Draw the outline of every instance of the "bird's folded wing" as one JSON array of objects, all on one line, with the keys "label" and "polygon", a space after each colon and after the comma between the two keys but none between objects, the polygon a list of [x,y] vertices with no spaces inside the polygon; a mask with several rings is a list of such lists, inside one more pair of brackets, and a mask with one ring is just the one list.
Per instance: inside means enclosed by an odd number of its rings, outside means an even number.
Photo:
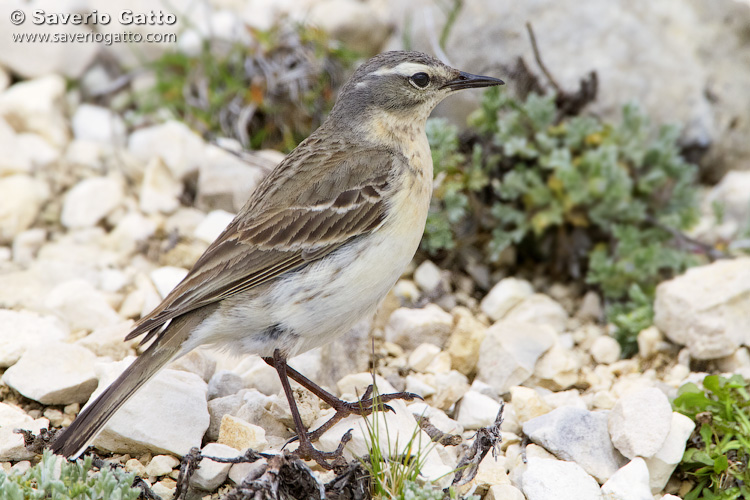
[{"label": "bird's folded wing", "polygon": [[150,332],[141,342],[146,342],[158,332],[158,328],[170,319],[252,288],[326,255],[351,239],[375,230],[383,221],[387,208],[385,195],[390,188],[393,170],[401,162],[392,155],[369,151],[349,155],[342,151],[333,151],[327,155],[316,176],[299,175],[290,176],[283,163],[260,185],[245,207],[201,257],[185,278],[156,309],[141,319],[126,338],[131,339]]}]

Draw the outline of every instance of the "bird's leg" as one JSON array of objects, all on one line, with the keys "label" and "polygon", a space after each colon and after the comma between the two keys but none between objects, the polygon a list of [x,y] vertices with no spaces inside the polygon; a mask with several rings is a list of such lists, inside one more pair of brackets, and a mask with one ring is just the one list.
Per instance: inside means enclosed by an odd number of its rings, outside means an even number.
[{"label": "bird's leg", "polygon": [[340,443],[336,450],[332,452],[323,452],[313,447],[310,438],[301,418],[289,383],[287,370],[292,370],[287,366],[285,357],[281,355],[280,351],[276,349],[273,354],[273,358],[264,358],[269,364],[275,368],[278,374],[288,402],[299,440],[299,446],[295,452],[297,456],[304,460],[314,460],[322,467],[328,470],[332,469],[333,465],[328,460],[336,459],[342,455],[344,445],[351,439],[351,431],[347,432],[342,438]]},{"label": "bird's leg", "polygon": [[[373,385],[368,386],[364,394],[358,401],[350,402],[341,400],[316,384],[296,370],[285,363],[285,375],[300,384],[334,409],[336,414],[318,428],[305,435],[310,442],[316,441],[319,437],[339,421],[352,414],[365,417],[375,411],[393,411],[392,407],[386,404],[390,400],[401,399],[409,401],[416,399],[422,399],[419,395],[407,392],[400,392],[372,397]],[[275,358],[264,357],[265,362],[279,371]]]}]

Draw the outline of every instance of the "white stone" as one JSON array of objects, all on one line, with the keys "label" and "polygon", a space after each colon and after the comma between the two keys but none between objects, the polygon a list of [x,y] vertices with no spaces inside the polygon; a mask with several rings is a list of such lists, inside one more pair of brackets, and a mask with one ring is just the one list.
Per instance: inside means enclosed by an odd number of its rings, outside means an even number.
[{"label": "white stone", "polygon": [[242,378],[244,386],[250,388],[256,388],[262,393],[266,395],[271,395],[279,393],[282,389],[278,375],[275,369],[266,364],[263,360],[256,356],[250,356],[237,366],[235,370]]},{"label": "white stone", "polygon": [[457,417],[458,423],[462,425],[466,430],[474,430],[494,424],[495,420],[500,408],[500,404],[488,396],[471,390],[468,390],[461,399]]},{"label": "white stone", "polygon": [[65,196],[61,216],[61,222],[67,228],[81,228],[92,227],[118,207],[123,199],[123,187],[119,181],[111,177],[93,177],[81,181],[68,191]]},{"label": "white stone", "polygon": [[523,425],[523,432],[535,443],[543,447],[560,459],[575,462],[600,482],[606,482],[625,462],[624,457],[612,446],[607,427],[607,412],[591,412],[585,409],[570,407],[560,407],[540,416],[527,421]]},{"label": "white stone", "polygon": [[644,460],[640,457],[636,457],[612,475],[601,487],[601,491],[605,499],[612,500],[653,500],[653,496],[649,487],[649,471]]},{"label": "white stone", "polygon": [[392,292],[401,302],[403,304],[415,304],[421,295],[418,287],[413,281],[405,279],[401,279],[393,286]]},{"label": "white stone", "polygon": [[196,228],[205,217],[207,215],[200,210],[190,207],[180,207],[175,213],[168,217],[164,224],[165,231],[177,233],[181,236],[192,236]]},{"label": "white stone", "polygon": [[239,451],[229,446],[217,443],[208,443],[201,451],[203,457],[199,463],[199,467],[191,477],[190,482],[190,486],[207,491],[214,491],[225,481],[232,466],[232,463],[225,463],[217,462],[205,457],[233,458],[242,454]]},{"label": "white stone", "polygon": [[565,391],[553,392],[542,396],[543,400],[553,408],[570,407],[584,409],[588,408],[586,401],[581,395],[581,393],[576,389],[573,389]]},{"label": "white stone", "polygon": [[[94,441],[94,445],[102,449],[117,453],[138,453],[146,451],[161,453],[170,453],[181,456],[189,452],[192,447],[200,447],[203,436],[209,424],[209,417],[206,405],[207,385],[199,376],[188,372],[166,369],[160,372],[129,400],[112,418]],[[133,361],[130,357],[120,362],[99,365],[100,382],[97,391],[92,395],[91,402]]]},{"label": "white stone", "polygon": [[467,377],[454,369],[448,372],[434,374],[436,393],[431,399],[431,404],[442,410],[447,411],[468,391],[470,386]]},{"label": "white stone", "polygon": [[79,140],[99,142],[119,147],[125,145],[126,131],[126,127],[124,122],[120,116],[110,109],[85,103],[78,106],[71,120],[74,137]]},{"label": "white stone", "polygon": [[181,282],[187,274],[188,270],[183,268],[171,266],[164,266],[154,270],[149,274],[160,296],[163,298],[167,296],[177,284]]},{"label": "white stone", "polygon": [[116,293],[121,291],[131,283],[131,276],[122,270],[118,269],[106,268],[108,269],[102,269],[99,274],[99,289],[108,293]]},{"label": "white stone", "polygon": [[0,177],[19,173],[24,174],[30,174],[42,170],[58,161],[61,156],[60,150],[53,146],[37,133],[17,133],[6,123],[4,119],[0,118],[0,147],[5,152],[0,159]]},{"label": "white stone", "polygon": [[750,368],[750,351],[745,347],[740,348],[731,355],[726,357],[717,359],[716,364],[718,370],[725,373],[741,373],[744,377]]},{"label": "white stone", "polygon": [[569,347],[564,346],[562,341],[563,337],[562,335],[550,349],[545,352],[538,360],[534,368],[534,375],[541,380],[549,381],[547,385],[559,390],[572,386],[578,381],[581,364],[580,353],[575,351]]},{"label": "white stone", "polygon": [[83,167],[92,171],[99,172],[104,172],[105,168],[105,163],[112,151],[108,151],[109,146],[96,142],[73,139],[69,144],[64,153],[64,161],[72,167]]},{"label": "white stone", "polygon": [[613,363],[619,359],[621,354],[621,347],[617,341],[613,337],[607,336],[600,336],[595,339],[589,350],[595,361],[600,364],[609,364]]},{"label": "white stone", "polygon": [[232,415],[236,415],[242,404],[242,397],[238,394],[233,394],[226,396],[208,400],[208,408],[210,420],[205,439],[214,442],[218,440],[219,430],[223,416],[227,414]]},{"label": "white stone", "polygon": [[128,254],[134,252],[140,243],[146,240],[156,232],[157,226],[155,222],[149,218],[145,217],[136,211],[128,213],[119,220],[114,228],[107,237],[107,242],[110,247],[123,253]]},{"label": "white stone", "polygon": [[483,500],[526,500],[522,492],[514,486],[510,484],[499,484],[490,486]]},{"label": "white stone", "polygon": [[637,456],[649,458],[655,455],[663,445],[669,432],[672,419],[672,410],[668,399],[663,392],[655,388],[646,388],[627,393],[619,399],[609,414],[608,427],[613,444],[623,455],[631,459]]},{"label": "white stone", "polygon": [[267,461],[262,458],[254,462],[249,463],[245,462],[234,464],[231,467],[228,476],[228,478],[236,484],[241,484],[244,479],[252,474],[253,479],[260,476],[267,466]]},{"label": "white stone", "polygon": [[31,462],[27,460],[24,460],[17,463],[10,468],[11,474],[23,475],[31,469]]},{"label": "white stone", "polygon": [[[366,345],[371,338],[373,318],[365,318],[351,328],[348,333],[336,341],[308,351],[290,359],[294,362],[292,366],[309,378],[317,380],[320,386],[333,388],[340,379],[347,374],[360,373],[369,369],[371,354]],[[405,357],[402,350],[396,346],[400,354],[396,354],[399,358],[398,365],[405,368]],[[391,352],[390,347],[387,343],[386,348]]]},{"label": "white stone", "polygon": [[417,371],[424,371],[425,369],[441,351],[439,347],[431,343],[423,343],[416,347],[409,356],[408,360],[408,364],[411,369]]},{"label": "white stone", "polygon": [[449,353],[444,351],[442,351],[436,355],[424,369],[424,372],[427,373],[439,374],[444,373],[451,371],[451,357]]},{"label": "white stone", "polygon": [[405,391],[417,394],[423,398],[427,398],[436,394],[437,390],[435,384],[434,376],[422,374],[409,374],[405,380]]},{"label": "white stone", "polygon": [[[263,428],[266,432],[266,438],[270,444],[277,445],[280,439],[282,444],[292,435],[292,431],[275,416],[273,412],[273,408],[280,405],[285,396],[277,394],[271,396],[267,396],[254,389],[248,389],[241,392],[241,396],[239,401],[240,405],[238,409],[232,415],[238,418],[257,425]],[[220,426],[220,421],[216,433],[218,440],[218,430]]]},{"label": "white stone", "polygon": [[[165,498],[170,499],[174,497],[175,487],[169,487],[162,481],[158,481],[150,487],[154,494],[160,498]],[[175,484],[172,480],[170,484]]]},{"label": "white stone", "polygon": [[540,458],[529,458],[527,467],[522,476],[522,488],[527,500],[548,500],[553,498],[557,500],[600,500],[602,497],[598,483],[575,463],[571,462]]},{"label": "white stone", "polygon": [[562,305],[547,295],[541,294],[533,294],[526,297],[513,307],[503,316],[503,320],[522,322],[551,326],[556,332],[561,333],[566,329],[568,318],[568,314]]},{"label": "white stone", "polygon": [[420,289],[427,293],[436,291],[441,285],[443,281],[443,274],[439,267],[429,260],[424,260],[416,269],[413,275],[415,283],[419,286]]},{"label": "white stone", "polygon": [[6,403],[0,403],[0,461],[18,461],[33,458],[36,453],[28,451],[25,447],[23,434],[13,432],[16,429],[24,429],[39,434],[40,430],[49,428],[49,421],[45,418],[34,419],[28,415],[21,409]]},{"label": "white stone", "polygon": [[33,179],[26,175],[19,174],[0,178],[0,221],[0,244],[6,244],[11,242],[15,236],[29,228],[37,217],[42,206],[49,197],[49,187],[42,181]]},{"label": "white stone", "polygon": [[483,495],[489,490],[492,485],[508,484],[512,483],[508,476],[507,469],[508,465],[506,457],[502,456],[495,457],[490,452],[482,460],[479,464],[476,475],[470,482],[458,488],[459,491],[473,490],[475,495]]},{"label": "white stone", "polygon": [[494,321],[501,319],[509,311],[527,297],[533,294],[533,287],[528,281],[514,278],[506,278],[497,283],[484,298],[480,304],[481,310]]},{"label": "white stone", "polygon": [[39,250],[46,241],[47,231],[41,228],[34,228],[25,231],[19,234],[14,238],[12,248],[14,262],[23,265],[28,266],[35,258]]},{"label": "white stone", "polygon": [[688,417],[677,412],[673,412],[669,432],[665,441],[661,448],[655,453],[653,457],[646,459],[646,464],[649,472],[651,493],[656,493],[662,490],[670,479],[675,468],[682,460],[687,441],[695,428],[695,422]]},{"label": "white stone", "polygon": [[92,352],[81,346],[59,342],[52,342],[42,345],[28,348],[18,362],[6,370],[2,378],[3,382],[26,397],[47,405],[63,405],[85,402],[94,390],[97,384],[93,366],[97,358]]},{"label": "white stone", "polygon": [[107,357],[113,360],[118,361],[123,359],[127,356],[135,354],[135,348],[141,339],[133,339],[129,341],[125,341],[125,337],[130,331],[133,324],[133,320],[128,320],[109,325],[100,327],[94,330],[88,335],[78,340],[76,344],[88,349],[98,356]]},{"label": "white stone", "polygon": [[325,0],[312,3],[309,15],[309,22],[319,26],[325,31],[355,50],[365,53],[379,52],[391,31],[391,27],[384,17],[371,4],[346,0]]},{"label": "white stone", "polygon": [[252,449],[256,451],[264,451],[268,446],[268,442],[265,435],[265,429],[259,426],[233,416],[226,414],[222,418],[219,433],[218,443],[240,450]]},{"label": "white stone", "polygon": [[575,315],[579,319],[582,321],[590,321],[597,322],[601,320],[603,316],[603,310],[600,295],[596,292],[590,289],[583,297],[579,308]]},{"label": "white stone", "polygon": [[531,388],[520,386],[515,386],[510,389],[511,399],[517,422],[523,424],[532,419],[550,412],[552,408],[543,400],[537,391]]},{"label": "white stone", "polygon": [[198,239],[207,243],[212,243],[224,230],[234,218],[234,214],[220,210],[214,210],[207,215],[198,225],[195,229],[193,236]]},{"label": "white stone", "polygon": [[520,384],[529,378],[534,371],[535,364],[540,357],[553,346],[557,338],[557,334],[553,328],[546,325],[539,325],[507,321],[498,321],[487,330],[485,338],[481,345],[477,369],[477,378],[491,385],[499,395],[508,391],[512,386]]},{"label": "white stone", "polygon": [[220,398],[238,393],[244,386],[242,379],[239,375],[232,371],[226,370],[218,370],[210,379],[208,385],[208,400],[210,401],[216,398]]},{"label": "white stone", "polygon": [[431,424],[444,433],[449,434],[462,434],[464,430],[463,426],[458,422],[452,419],[444,412],[422,401],[416,401],[408,404],[408,409],[417,419],[422,418],[428,418]]},{"label": "white stone", "polygon": [[199,208],[207,212],[218,209],[236,213],[240,210],[262,179],[278,163],[260,154],[247,152],[241,158],[234,154],[214,145],[207,145],[205,151],[205,161],[200,165],[195,205]]},{"label": "white stone", "polygon": [[204,161],[204,153],[205,145],[201,137],[188,128],[184,123],[176,121],[169,121],[165,123],[137,130],[130,135],[128,143],[128,149],[134,157],[145,163],[149,162],[155,157],[161,158],[176,179],[182,180],[188,175],[197,171],[199,167]]},{"label": "white stone", "polygon": [[750,222],[750,172],[746,171],[733,170],[726,173],[719,183],[714,186],[708,194],[705,201],[708,206],[717,203],[721,205],[723,209],[725,219],[730,219],[734,221],[737,228],[747,227]]},{"label": "white stone", "polygon": [[[365,372],[355,374],[351,374],[344,377],[336,383],[340,395],[348,394],[347,395],[359,396],[363,395],[368,386],[373,384],[373,378],[371,373]],[[379,394],[386,394],[398,392],[389,382],[380,375],[375,375],[375,383]]]},{"label": "white stone", "polygon": [[164,476],[170,474],[174,468],[180,464],[180,460],[170,455],[155,455],[145,468],[145,473],[149,476],[155,477]]},{"label": "white stone", "polygon": [[[62,149],[69,142],[69,135],[67,123],[63,110],[66,82],[60,75],[48,75],[36,79],[23,81],[15,84],[0,94],[0,116],[18,132],[32,132],[38,134],[53,146]],[[50,44],[37,44],[44,47]]]},{"label": "white stone", "polygon": [[44,305],[49,311],[53,312],[65,322],[71,330],[91,330],[119,323],[121,319],[111,306],[102,292],[98,291],[87,281],[83,279],[75,279],[62,283],[51,290],[44,299]]},{"label": "white stone", "polygon": [[750,320],[750,257],[733,259],[723,259],[708,265],[689,269],[685,274],[660,284],[656,291],[654,324],[672,341],[688,347],[694,359],[711,359],[730,355],[741,345],[750,343],[750,331],[746,328]]},{"label": "white stone", "polygon": [[462,307],[457,307],[452,310],[454,321],[453,330],[449,338],[445,350],[450,354],[452,367],[469,377],[475,373],[482,343],[486,335],[487,327],[479,321],[475,319],[469,309]]},{"label": "white stone", "polygon": [[474,379],[472,383],[470,388],[471,390],[488,396],[498,401],[498,396],[494,389],[488,384],[478,379]]},{"label": "white stone", "polygon": [[9,367],[16,363],[27,349],[65,340],[69,337],[69,329],[57,318],[53,316],[45,316],[29,311],[19,311],[0,309],[0,367]]},{"label": "white stone", "polygon": [[406,349],[412,349],[422,343],[431,343],[442,347],[449,336],[452,328],[453,319],[451,315],[435,304],[429,304],[423,308],[419,309],[399,308],[391,314],[385,330],[385,339],[395,343]]},{"label": "white stone", "polygon": [[196,374],[207,384],[215,372],[217,363],[213,357],[213,351],[208,347],[198,347],[168,364],[167,367],[176,370],[180,370]]},{"label": "white stone", "polygon": [[145,168],[139,196],[139,206],[142,212],[146,214],[162,213],[167,214],[173,213],[180,205],[179,196],[182,194],[183,188],[182,182],[174,178],[173,174],[160,158],[156,157],[147,163]]},{"label": "white stone", "polygon": [[654,326],[651,326],[638,333],[637,340],[639,353],[642,358],[649,358],[657,353],[661,343],[663,342],[663,337],[659,329]]},{"label": "white stone", "polygon": [[[82,4],[74,1],[38,0],[31,3],[12,0],[4,3],[4,15],[0,17],[0,31],[9,35],[0,42],[0,65],[25,78],[33,78],[50,74],[63,75],[73,80],[80,77],[99,52],[101,48],[99,43],[77,41],[75,38],[61,38],[59,43],[26,41],[20,43],[13,40],[9,33],[16,33],[31,36],[84,37],[89,33],[91,27],[84,24],[75,24],[70,22],[51,25],[37,22],[32,19],[33,13],[40,11],[50,14],[67,15],[81,13]],[[10,20],[11,9],[21,9],[26,15],[26,21],[20,26],[12,24]]]},{"label": "white stone", "polygon": [[145,467],[138,459],[132,458],[125,463],[125,470],[126,472],[135,474],[142,477],[146,474]]}]

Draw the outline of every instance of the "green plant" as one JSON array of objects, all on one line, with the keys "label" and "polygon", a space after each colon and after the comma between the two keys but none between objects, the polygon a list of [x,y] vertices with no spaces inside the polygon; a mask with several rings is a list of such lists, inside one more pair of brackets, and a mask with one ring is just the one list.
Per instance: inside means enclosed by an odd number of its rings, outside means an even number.
[{"label": "green plant", "polygon": [[550,273],[560,278],[582,279],[599,288],[607,301],[607,318],[614,324],[626,355],[634,353],[636,330],[651,323],[650,303],[657,283],[699,262],[695,255],[675,236],[698,221],[696,167],[685,162],[679,154],[677,128],[665,126],[653,134],[645,116],[633,105],[625,105],[621,124],[609,124],[590,116],[563,117],[554,95],[541,96],[531,93],[523,103],[496,87],[485,92],[481,105],[469,118],[469,140],[459,141],[456,128],[443,121],[432,120],[427,128],[438,182],[422,248],[433,256],[458,254],[465,245],[479,250],[495,263],[506,248],[516,244],[522,257],[546,264]]},{"label": "green plant", "polygon": [[691,382],[681,387],[673,404],[675,410],[695,420],[701,426],[694,438],[690,440],[680,465],[680,471],[695,482],[694,488],[685,496],[685,500],[731,500],[750,497],[750,470],[747,465],[750,460],[750,395],[747,382],[741,375],[734,375],[728,378],[716,375],[704,377],[702,388]]},{"label": "green plant", "polygon": [[[414,490],[411,485],[415,485],[427,455],[422,450],[420,439],[421,435],[420,428],[416,425],[414,431],[403,448],[398,444],[398,437],[394,449],[391,449],[390,432],[385,418],[380,423],[380,417],[384,408],[372,413],[372,422],[368,419],[364,420],[366,426],[368,439],[368,456],[363,460],[363,464],[370,474],[371,480],[371,489],[373,498],[404,499],[407,489]],[[385,430],[386,440],[388,444],[387,449],[383,449],[381,445],[381,430]],[[377,400],[378,394],[376,390],[373,397]]]},{"label": "green plant", "polygon": [[342,72],[354,62],[356,54],[342,47],[320,30],[313,27],[283,23],[264,31],[251,29],[252,44],[228,44],[213,40],[205,40],[200,51],[196,56],[178,52],[166,54],[152,64],[156,80],[153,87],[137,95],[136,108],[148,114],[165,110],[174,118],[184,121],[209,139],[219,135],[238,139],[246,148],[273,148],[288,152],[321,124],[327,112],[331,109]]},{"label": "green plant", "polygon": [[0,500],[25,500],[42,499],[65,500],[134,500],[139,497],[142,490],[130,487],[134,478],[133,474],[105,469],[92,475],[92,460],[90,456],[75,462],[68,462],[46,450],[43,455],[42,460],[23,474],[6,474],[0,470]]},{"label": "green plant", "polygon": [[[417,424],[404,446],[400,446],[398,436],[392,449],[391,438],[386,418],[380,419],[386,413],[382,403],[378,403],[378,393],[376,387],[373,392],[376,407],[381,408],[372,414],[371,423],[368,418],[364,419],[367,433],[368,456],[360,459],[370,476],[371,491],[372,497],[377,499],[400,500],[479,500],[477,496],[462,497],[452,488],[442,489],[425,480],[421,475],[421,471],[427,459],[427,455],[433,450],[436,444],[432,442],[423,447],[421,439],[422,433],[421,429]],[[385,450],[381,444],[381,429],[385,432],[385,440],[388,444]]]}]

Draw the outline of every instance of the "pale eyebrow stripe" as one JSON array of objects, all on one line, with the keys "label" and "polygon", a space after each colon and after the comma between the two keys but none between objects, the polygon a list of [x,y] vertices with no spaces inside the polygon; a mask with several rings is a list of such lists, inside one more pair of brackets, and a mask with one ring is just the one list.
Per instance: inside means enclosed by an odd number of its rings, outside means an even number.
[{"label": "pale eyebrow stripe", "polygon": [[419,72],[424,72],[430,74],[430,67],[426,65],[412,62],[403,62],[394,67],[388,68],[381,68],[371,74],[381,76],[383,75],[396,74],[404,76],[410,76]]}]

